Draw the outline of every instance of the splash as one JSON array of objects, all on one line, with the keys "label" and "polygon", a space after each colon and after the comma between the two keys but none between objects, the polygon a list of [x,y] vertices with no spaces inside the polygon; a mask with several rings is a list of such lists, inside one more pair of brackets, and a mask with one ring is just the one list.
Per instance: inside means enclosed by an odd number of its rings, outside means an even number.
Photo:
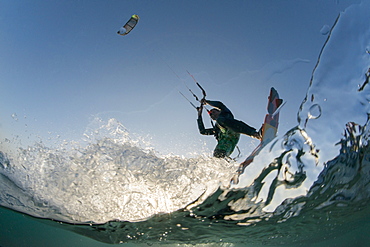
[{"label": "splash", "polygon": [[[350,7],[343,13],[338,18],[319,57],[318,62],[312,76],[309,89],[298,114],[299,125],[267,146],[242,175],[239,184],[232,186],[232,189],[242,189],[248,187],[252,188],[253,193],[247,196],[253,201],[261,204],[264,212],[274,212],[284,201],[301,196],[306,196],[321,172],[329,161],[335,159],[340,153],[341,146],[337,145],[343,137],[343,132],[349,123],[363,126],[361,147],[367,144],[367,123],[369,111],[369,86],[359,87],[369,80],[368,72],[370,65],[369,47],[370,33],[369,20],[366,16],[366,3],[356,7]],[[356,13],[364,18],[353,17]]]},{"label": "splash", "polygon": [[[184,159],[174,156],[161,157],[148,147],[148,144],[138,140],[132,140],[123,125],[113,118],[106,123],[96,119],[84,135],[86,144],[82,145],[65,143],[59,149],[51,149],[39,143],[25,149],[20,148],[16,160],[9,160],[1,152],[1,186],[7,188],[1,191],[1,198],[8,198],[1,201],[2,205],[39,217],[48,218],[74,223],[88,222],[101,223],[111,220],[119,220],[134,221],[143,220],[153,215],[172,212],[184,207],[191,202],[202,196],[206,197],[217,189],[235,167],[231,164],[223,161],[202,157],[191,159]],[[13,195],[10,203],[9,195]]]}]

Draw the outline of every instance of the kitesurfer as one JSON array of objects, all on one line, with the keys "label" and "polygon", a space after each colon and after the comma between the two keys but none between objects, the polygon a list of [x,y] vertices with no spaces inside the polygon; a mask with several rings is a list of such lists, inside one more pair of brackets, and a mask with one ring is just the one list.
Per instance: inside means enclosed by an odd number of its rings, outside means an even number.
[{"label": "kitesurfer", "polygon": [[244,134],[257,139],[261,140],[262,136],[261,135],[261,129],[258,131],[254,128],[239,120],[235,119],[232,113],[223,103],[219,101],[215,101],[207,100],[204,97],[201,101],[201,105],[209,105],[213,107],[215,107],[209,111],[210,117],[214,120],[215,120],[218,125],[226,129],[231,130],[235,132],[240,134]]},{"label": "kitesurfer", "polygon": [[[202,106],[197,108],[198,112],[198,120],[197,118],[199,132],[203,135],[214,135],[218,143],[214,150],[213,155],[214,157],[219,158],[223,158],[230,157],[230,156],[234,150],[239,140],[240,136],[240,134],[233,131],[234,130],[224,128],[218,124],[217,123],[211,128],[205,129],[202,117],[202,112],[203,108]],[[210,117],[214,116],[210,110]]]},{"label": "kitesurfer", "polygon": [[[256,129],[248,125],[241,121],[234,119],[234,117],[230,110],[220,101],[213,101],[202,99],[201,102],[201,107],[197,107],[198,113],[198,120],[197,118],[199,132],[203,135],[215,135],[216,139],[218,143],[214,151],[213,156],[219,158],[229,157],[234,150],[240,138],[240,134],[244,134],[260,140],[261,140],[261,134],[259,130],[257,133]],[[205,129],[202,118],[202,113],[203,105],[207,104],[215,108],[208,111],[209,114],[212,120],[216,121],[216,124],[211,128]]]},{"label": "kitesurfer", "polygon": [[[197,118],[199,132],[203,135],[213,135],[217,138],[218,143],[214,151],[213,156],[219,158],[225,158],[229,157],[234,150],[240,138],[240,134],[244,134],[257,139],[262,140],[262,128],[258,131],[254,128],[250,126],[239,120],[236,120],[231,112],[222,102],[218,101],[214,101],[206,100],[206,93],[202,86],[198,83],[194,77],[188,71],[188,74],[192,77],[196,84],[202,91],[203,97],[201,100],[194,94],[190,88],[188,88],[195,98],[195,99],[201,103],[200,107],[197,107],[180,92],[180,93],[193,107],[197,109],[198,113],[198,120]],[[202,117],[203,106],[207,104],[215,108],[207,110],[212,120],[216,121],[216,124],[211,123],[213,127],[209,129],[205,129]]]}]

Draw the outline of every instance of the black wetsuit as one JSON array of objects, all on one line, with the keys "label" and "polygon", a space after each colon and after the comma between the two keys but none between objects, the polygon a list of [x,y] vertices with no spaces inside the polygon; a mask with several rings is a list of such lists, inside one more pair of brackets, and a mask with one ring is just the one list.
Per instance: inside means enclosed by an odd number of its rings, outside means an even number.
[{"label": "black wetsuit", "polygon": [[217,120],[216,121],[221,127],[232,130],[238,133],[247,135],[252,137],[256,137],[257,133],[255,128],[252,127],[239,120],[234,119],[234,117],[232,113],[222,102],[218,101],[214,101],[206,100],[206,103],[211,106],[217,108],[221,111],[219,116]]}]

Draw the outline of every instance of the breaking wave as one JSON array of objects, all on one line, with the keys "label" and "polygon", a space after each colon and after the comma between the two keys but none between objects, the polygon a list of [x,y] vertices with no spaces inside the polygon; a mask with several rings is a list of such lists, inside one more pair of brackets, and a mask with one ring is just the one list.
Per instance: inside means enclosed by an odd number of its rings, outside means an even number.
[{"label": "breaking wave", "polygon": [[197,200],[200,196],[209,194],[220,186],[220,181],[227,181],[229,174],[235,170],[235,165],[225,161],[202,157],[191,159],[185,159],[175,156],[161,157],[149,148],[145,147],[145,142],[132,140],[124,126],[114,119],[110,119],[106,124],[97,118],[96,120],[101,126],[97,129],[85,132],[85,137],[88,141],[86,146],[66,143],[60,148],[51,149],[40,143],[24,149],[20,147],[16,157],[10,160],[1,154],[0,159],[2,166],[1,172],[3,189],[0,193],[2,203],[9,207],[38,217],[47,218],[73,223],[80,223],[87,222],[102,223],[112,220],[139,221],[159,213],[169,213],[185,207],[190,201]]}]

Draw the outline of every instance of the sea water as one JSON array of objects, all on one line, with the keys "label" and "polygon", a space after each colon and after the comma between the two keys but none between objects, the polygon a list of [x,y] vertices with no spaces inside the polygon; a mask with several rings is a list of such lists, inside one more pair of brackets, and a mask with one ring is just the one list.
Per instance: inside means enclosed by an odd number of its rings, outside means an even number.
[{"label": "sea water", "polygon": [[235,172],[235,164],[204,156],[192,158],[159,155],[142,142],[132,138],[122,123],[114,119],[106,121],[95,119],[95,126],[86,132],[85,144],[68,142],[52,148],[40,142],[26,147],[18,146],[15,153],[5,147],[13,141],[3,140],[0,155],[0,221],[2,228],[0,235],[0,246],[103,246],[111,244],[142,245],[166,244],[171,245],[230,246],[366,246],[369,241],[370,197],[369,103],[370,97],[370,31],[369,2],[350,7],[340,15],[330,32],[314,69],[307,93],[298,113],[298,124],[268,144],[240,176],[238,183],[229,183]]}]

